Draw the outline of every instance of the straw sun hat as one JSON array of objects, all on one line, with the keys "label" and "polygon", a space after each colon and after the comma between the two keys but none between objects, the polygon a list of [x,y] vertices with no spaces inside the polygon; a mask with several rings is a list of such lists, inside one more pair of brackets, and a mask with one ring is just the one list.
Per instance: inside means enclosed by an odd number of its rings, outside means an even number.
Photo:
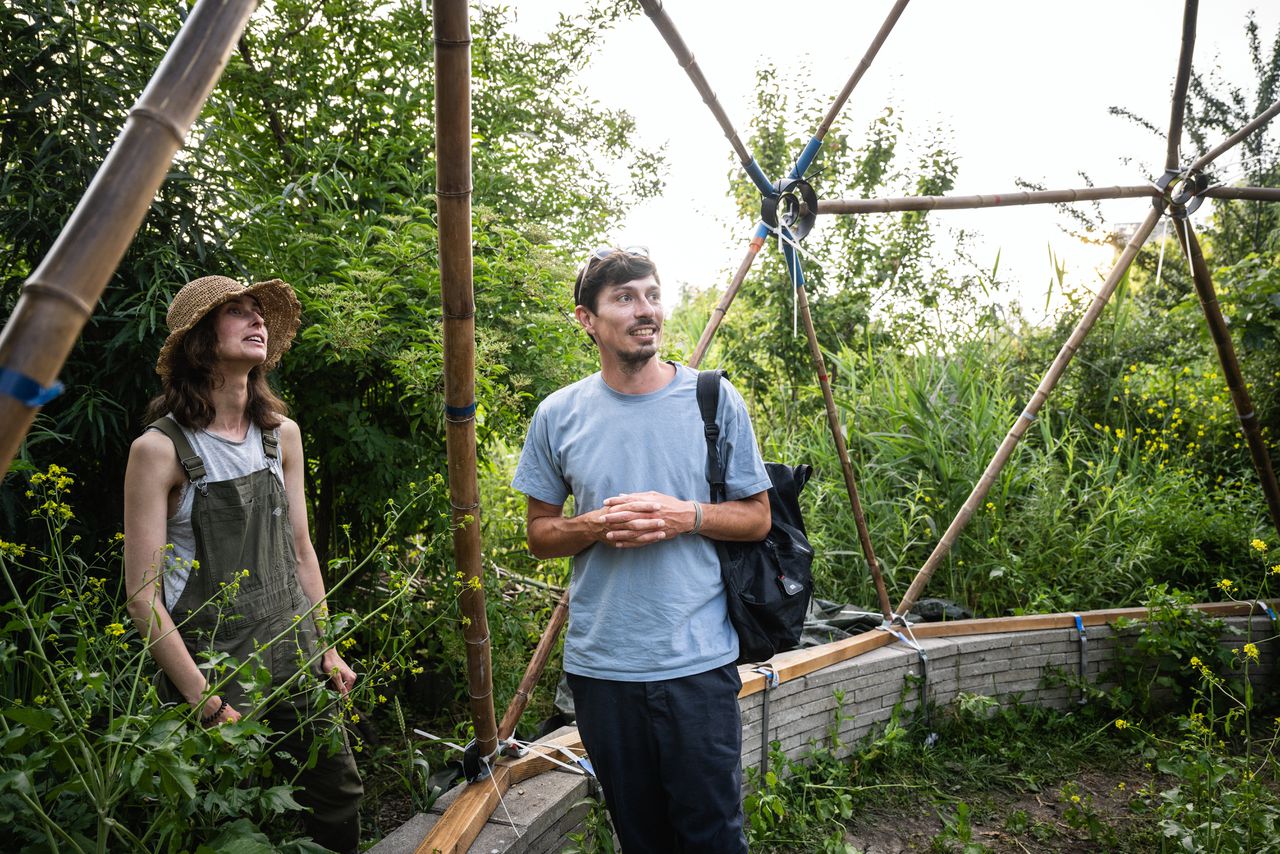
[{"label": "straw sun hat", "polygon": [[290,346],[300,324],[301,306],[291,286],[277,279],[246,285],[227,277],[214,275],[196,279],[183,286],[174,297],[167,312],[166,320],[170,331],[157,360],[156,372],[163,377],[171,372],[171,360],[186,334],[209,312],[235,297],[251,296],[258,301],[267,331],[268,349],[264,370],[271,370]]}]

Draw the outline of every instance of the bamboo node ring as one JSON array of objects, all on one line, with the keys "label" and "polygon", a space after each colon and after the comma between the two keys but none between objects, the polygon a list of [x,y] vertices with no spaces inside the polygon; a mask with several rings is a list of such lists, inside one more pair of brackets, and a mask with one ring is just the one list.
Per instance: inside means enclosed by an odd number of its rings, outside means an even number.
[{"label": "bamboo node ring", "polygon": [[93,307],[86,302],[73,292],[53,285],[36,281],[28,281],[22,288],[23,295],[44,296],[53,297],[71,305],[87,319],[93,315]]},{"label": "bamboo node ring", "polygon": [[463,512],[468,512],[476,509],[480,506],[479,502],[473,503],[469,505],[459,505],[451,501],[450,505],[453,510]]},{"label": "bamboo node ring", "polygon": [[474,310],[468,312],[458,313],[442,312],[442,318],[450,320],[465,320],[474,318],[475,314]]},{"label": "bamboo node ring", "polygon": [[168,117],[144,106],[135,106],[128,114],[129,118],[143,118],[148,119],[168,131],[175,140],[179,148],[185,147],[186,133],[178,124]]},{"label": "bamboo node ring", "polygon": [[472,194],[473,186],[469,185],[465,189],[457,191],[437,189],[435,194],[439,197],[456,198],[468,197]]}]

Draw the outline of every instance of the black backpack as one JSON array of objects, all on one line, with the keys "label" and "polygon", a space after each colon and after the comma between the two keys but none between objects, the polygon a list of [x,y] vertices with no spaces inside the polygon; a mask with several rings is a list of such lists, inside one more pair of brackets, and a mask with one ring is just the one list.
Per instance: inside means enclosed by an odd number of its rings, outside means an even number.
[{"label": "black backpack", "polygon": [[[790,466],[779,463],[765,463],[772,486],[767,490],[773,525],[767,536],[759,542],[716,542],[730,618],[740,640],[739,663],[762,661],[799,645],[813,587],[811,567],[814,552],[807,539],[798,500],[799,494],[813,472],[809,465]],[[707,475],[713,504],[725,500],[725,474],[718,443],[720,431],[716,418],[722,370],[699,372],[697,394],[707,446]]]}]

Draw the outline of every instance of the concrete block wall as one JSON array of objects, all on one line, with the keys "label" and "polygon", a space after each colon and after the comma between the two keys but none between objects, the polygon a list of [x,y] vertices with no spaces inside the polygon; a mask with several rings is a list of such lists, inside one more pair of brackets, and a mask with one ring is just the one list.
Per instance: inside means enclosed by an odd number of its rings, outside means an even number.
[{"label": "concrete block wall", "polygon": [[[834,728],[839,734],[839,755],[849,755],[861,738],[886,724],[900,698],[907,710],[919,707],[922,660],[917,650],[900,641],[794,679],[767,690],[768,730],[764,730],[765,690],[741,698],[743,768],[759,767],[767,742],[777,741],[790,759],[802,759],[815,745],[827,742]],[[1020,702],[1064,709],[1078,704],[1079,691],[1054,682],[1053,674],[1080,675],[1080,634],[1073,628],[920,639],[919,646],[926,656],[927,676],[923,684],[927,702],[942,706],[953,702],[960,693],[988,696],[1004,705]],[[559,851],[568,844],[567,835],[579,831],[587,808],[578,803],[589,793],[586,779],[565,771],[550,771],[514,787],[469,850],[471,854],[537,854]],[[1261,660],[1249,673],[1258,685],[1274,684],[1280,642],[1272,641],[1273,627],[1267,616],[1227,617],[1222,643],[1227,650],[1240,649],[1251,640],[1259,645]],[[1099,681],[1110,667],[1119,643],[1125,643],[1108,624],[1088,627],[1084,673],[1090,683],[1106,689]],[[447,792],[428,815],[420,815],[372,848],[378,854],[412,853],[454,796]]]}]

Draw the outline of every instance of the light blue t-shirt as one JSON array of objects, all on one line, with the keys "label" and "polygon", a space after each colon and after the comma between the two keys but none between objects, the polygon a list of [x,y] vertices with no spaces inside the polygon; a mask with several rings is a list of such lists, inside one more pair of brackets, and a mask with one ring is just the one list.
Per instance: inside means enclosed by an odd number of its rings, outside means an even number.
[{"label": "light blue t-shirt", "polygon": [[[717,554],[713,542],[699,535],[682,535],[635,549],[617,549],[597,542],[573,558],[569,624],[565,641],[564,670],[572,674],[621,681],[656,681],[700,673],[737,660],[738,638],[728,619]],[[532,420],[512,485],[532,498],[558,506],[573,494],[576,514],[598,510],[609,496],[652,490],[685,500],[710,501],[703,426],[696,399],[697,370],[678,364],[675,378],[665,387],[649,394],[629,395],[610,389],[599,372],[552,394],[541,403]],[[770,485],[743,400],[728,382],[722,382],[718,413],[723,457],[726,461],[726,500],[740,500],[766,490]]]}]

